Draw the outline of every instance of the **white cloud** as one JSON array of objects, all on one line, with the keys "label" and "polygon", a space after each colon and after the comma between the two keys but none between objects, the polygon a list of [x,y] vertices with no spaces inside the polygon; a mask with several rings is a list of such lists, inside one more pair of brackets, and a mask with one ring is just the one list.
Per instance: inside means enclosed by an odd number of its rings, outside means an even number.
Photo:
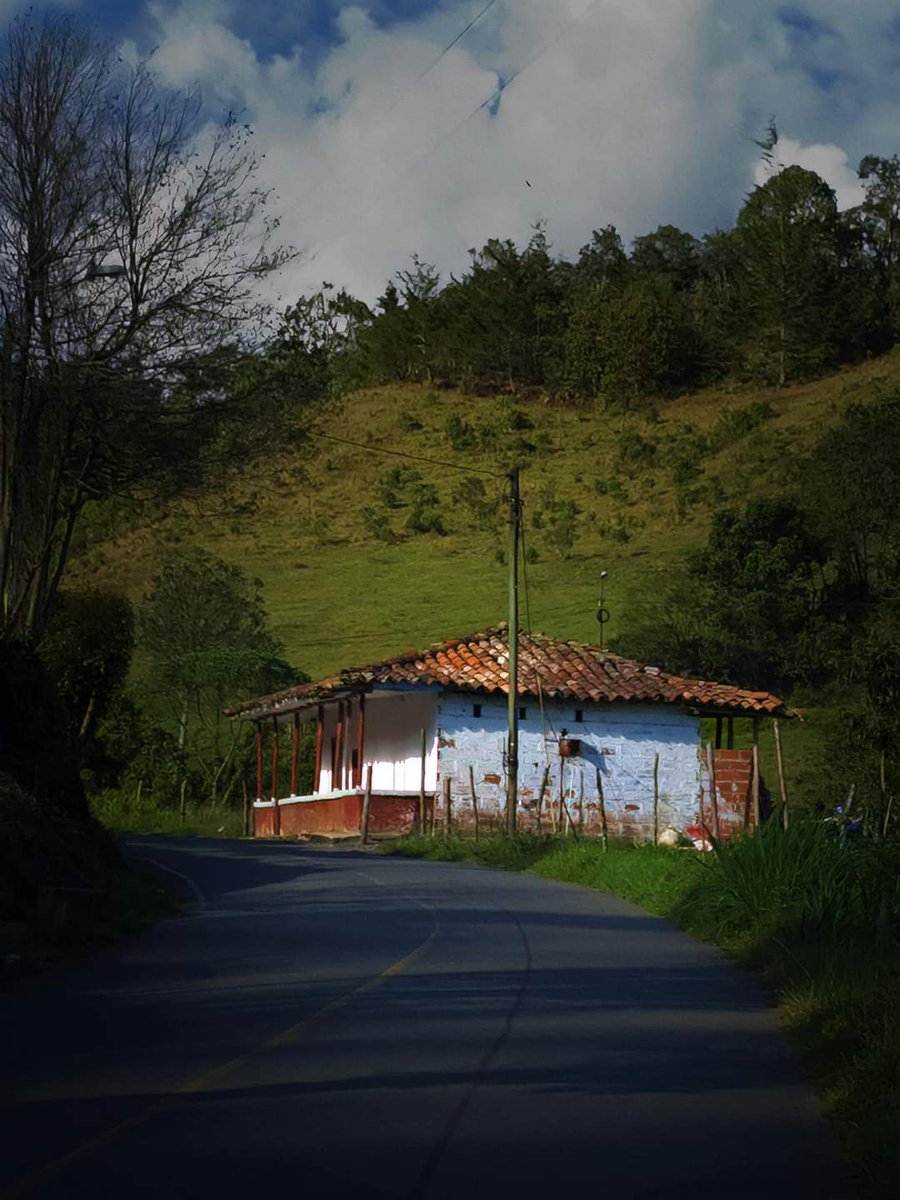
[{"label": "white cloud", "polygon": [[[835,0],[807,4],[808,20],[771,0],[544,0],[500,0],[477,27],[418,82],[414,82],[478,8],[472,1],[440,6],[420,20],[384,28],[370,18],[363,3],[341,9],[339,43],[313,63],[300,45],[266,60],[230,29],[230,7],[216,0],[186,0],[179,8],[150,7],[159,32],[155,63],[162,76],[181,86],[195,80],[225,107],[243,105],[256,133],[263,174],[277,193],[284,237],[306,251],[279,284],[286,302],[327,279],[371,300],[415,251],[446,273],[466,267],[468,249],[495,235],[525,241],[534,222],[543,217],[557,252],[573,256],[595,228],[614,222],[627,240],[667,221],[699,233],[732,221],[758,170],[757,139],[773,114],[782,133],[781,158],[819,171],[836,190],[842,207],[856,201],[854,164],[864,153],[894,154],[900,110],[896,70],[900,41],[888,35],[894,2],[870,0],[863,10]],[[518,69],[522,72],[502,92],[496,114],[477,108]]]},{"label": "white cloud", "polygon": [[779,137],[775,154],[777,161],[770,163],[764,160],[758,162],[754,171],[754,181],[757,185],[765,183],[773,172],[789,166],[795,165],[816,173],[830,185],[835,192],[839,210],[843,210],[856,206],[862,201],[864,192],[855,169],[850,166],[847,152],[835,144],[814,144],[806,146],[791,138]]}]

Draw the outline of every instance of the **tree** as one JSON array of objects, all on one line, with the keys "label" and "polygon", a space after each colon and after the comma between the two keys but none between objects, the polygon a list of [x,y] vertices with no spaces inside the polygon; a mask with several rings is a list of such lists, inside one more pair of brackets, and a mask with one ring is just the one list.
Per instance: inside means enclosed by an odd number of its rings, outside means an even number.
[{"label": "tree", "polygon": [[830,590],[835,603],[868,604],[880,596],[896,594],[900,572],[900,475],[896,466],[900,457],[900,396],[889,396],[875,403],[850,407],[841,425],[827,432],[800,471],[800,495],[810,524],[829,549],[836,576]]},{"label": "tree", "polygon": [[817,371],[834,358],[839,252],[838,215],[834,192],[817,174],[797,166],[782,167],[777,161],[777,130],[772,126],[762,148],[775,173],[751,193],[738,216],[737,233],[740,248],[736,286],[743,331],[744,359],[752,374],[782,386],[790,380]]},{"label": "tree", "polygon": [[684,291],[690,288],[697,279],[700,260],[700,243],[691,235],[671,225],[661,225],[652,233],[634,239],[631,257],[631,267],[637,274],[658,281],[664,281],[675,291]]},{"label": "tree", "polygon": [[207,796],[212,800],[228,794],[236,781],[247,729],[223,718],[226,705],[251,696],[291,685],[306,677],[282,660],[278,643],[268,630],[260,580],[250,581],[237,568],[200,550],[170,559],[155,579],[138,612],[138,646],[150,661],[146,689],[162,726],[174,734],[179,749],[202,777]]},{"label": "tree", "polygon": [[131,661],[134,639],[134,618],[131,605],[124,597],[110,592],[79,592],[63,591],[58,594],[52,616],[39,649],[41,658],[50,671],[69,714],[71,735],[82,745],[87,743],[119,690],[123,687]]},{"label": "tree", "polygon": [[691,327],[689,312],[680,296],[673,294],[667,286],[648,280],[630,283],[621,293],[609,294],[598,288],[583,293],[576,303],[563,338],[565,357],[564,374],[571,391],[588,399],[603,394],[611,404],[632,408],[648,397],[674,388],[686,382],[693,372],[697,356],[695,335]]},{"label": "tree", "polygon": [[252,290],[256,279],[284,261],[284,252],[268,249],[272,226],[264,214],[266,195],[254,183],[254,161],[247,144],[248,132],[231,116],[213,129],[197,95],[163,90],[144,63],[131,68],[68,19],[29,16],[12,24],[0,53],[0,636],[38,642],[64,571],[74,528],[87,499],[125,490],[146,474],[154,456],[131,451],[134,441],[166,428],[181,433],[199,406],[177,402],[178,386],[193,363],[230,338],[260,311]]},{"label": "tree", "polygon": [[810,532],[800,509],[789,500],[752,501],[742,513],[728,508],[715,513],[707,545],[688,559],[686,576],[659,601],[652,602],[647,611],[619,641],[618,647],[637,657],[689,675],[726,680],[740,685],[784,691],[819,667],[814,647],[821,594],[818,568],[825,562],[826,550]]}]

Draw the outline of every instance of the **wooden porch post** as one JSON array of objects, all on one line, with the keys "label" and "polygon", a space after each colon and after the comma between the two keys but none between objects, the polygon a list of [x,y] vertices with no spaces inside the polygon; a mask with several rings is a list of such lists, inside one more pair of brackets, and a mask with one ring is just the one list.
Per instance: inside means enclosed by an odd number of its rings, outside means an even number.
[{"label": "wooden porch post", "polygon": [[262,726],[257,722],[255,739],[256,741],[256,800],[262,800],[263,784],[263,739]]},{"label": "wooden porch post", "polygon": [[291,795],[297,795],[299,759],[299,744],[300,726],[299,713],[295,712],[293,716],[292,731],[292,748],[290,781]]},{"label": "wooden porch post", "polygon": [[359,698],[359,710],[357,734],[357,762],[354,774],[353,787],[359,787],[362,785],[363,775],[363,764],[365,737],[365,696],[361,694]]},{"label": "wooden porch post", "polygon": [[320,704],[317,709],[317,715],[316,734],[313,790],[314,794],[319,792],[320,788],[324,729],[324,706]]},{"label": "wooden porch post", "polygon": [[280,809],[278,801],[278,729],[277,718],[273,716],[273,730],[271,772],[271,796],[274,803],[274,836],[280,836]]},{"label": "wooden porch post", "polygon": [[715,736],[715,749],[722,749],[723,719],[720,715],[716,717]]},{"label": "wooden porch post", "polygon": [[332,791],[343,790],[343,748],[344,726],[344,701],[338,701],[337,718],[335,735],[332,776]]}]

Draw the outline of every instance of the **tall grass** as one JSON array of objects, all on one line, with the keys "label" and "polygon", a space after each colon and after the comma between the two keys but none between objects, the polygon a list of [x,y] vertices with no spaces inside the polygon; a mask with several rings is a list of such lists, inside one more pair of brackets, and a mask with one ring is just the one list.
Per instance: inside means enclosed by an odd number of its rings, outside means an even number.
[{"label": "tall grass", "polygon": [[186,804],[184,818],[177,808],[160,807],[149,800],[136,800],[115,791],[105,791],[91,798],[90,803],[92,814],[102,825],[114,832],[153,833],[172,835],[238,837],[243,833],[242,813],[236,809],[216,804],[190,802]]}]

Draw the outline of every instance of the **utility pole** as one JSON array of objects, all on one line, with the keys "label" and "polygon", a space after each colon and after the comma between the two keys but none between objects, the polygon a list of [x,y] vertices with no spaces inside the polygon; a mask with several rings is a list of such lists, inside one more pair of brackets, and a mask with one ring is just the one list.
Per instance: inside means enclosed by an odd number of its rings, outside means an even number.
[{"label": "utility pole", "polygon": [[518,765],[518,710],[517,706],[518,664],[518,563],[520,510],[519,487],[519,467],[514,467],[509,474],[511,489],[509,563],[508,672],[508,703],[507,796],[506,826],[509,835],[515,835],[517,826]]}]

